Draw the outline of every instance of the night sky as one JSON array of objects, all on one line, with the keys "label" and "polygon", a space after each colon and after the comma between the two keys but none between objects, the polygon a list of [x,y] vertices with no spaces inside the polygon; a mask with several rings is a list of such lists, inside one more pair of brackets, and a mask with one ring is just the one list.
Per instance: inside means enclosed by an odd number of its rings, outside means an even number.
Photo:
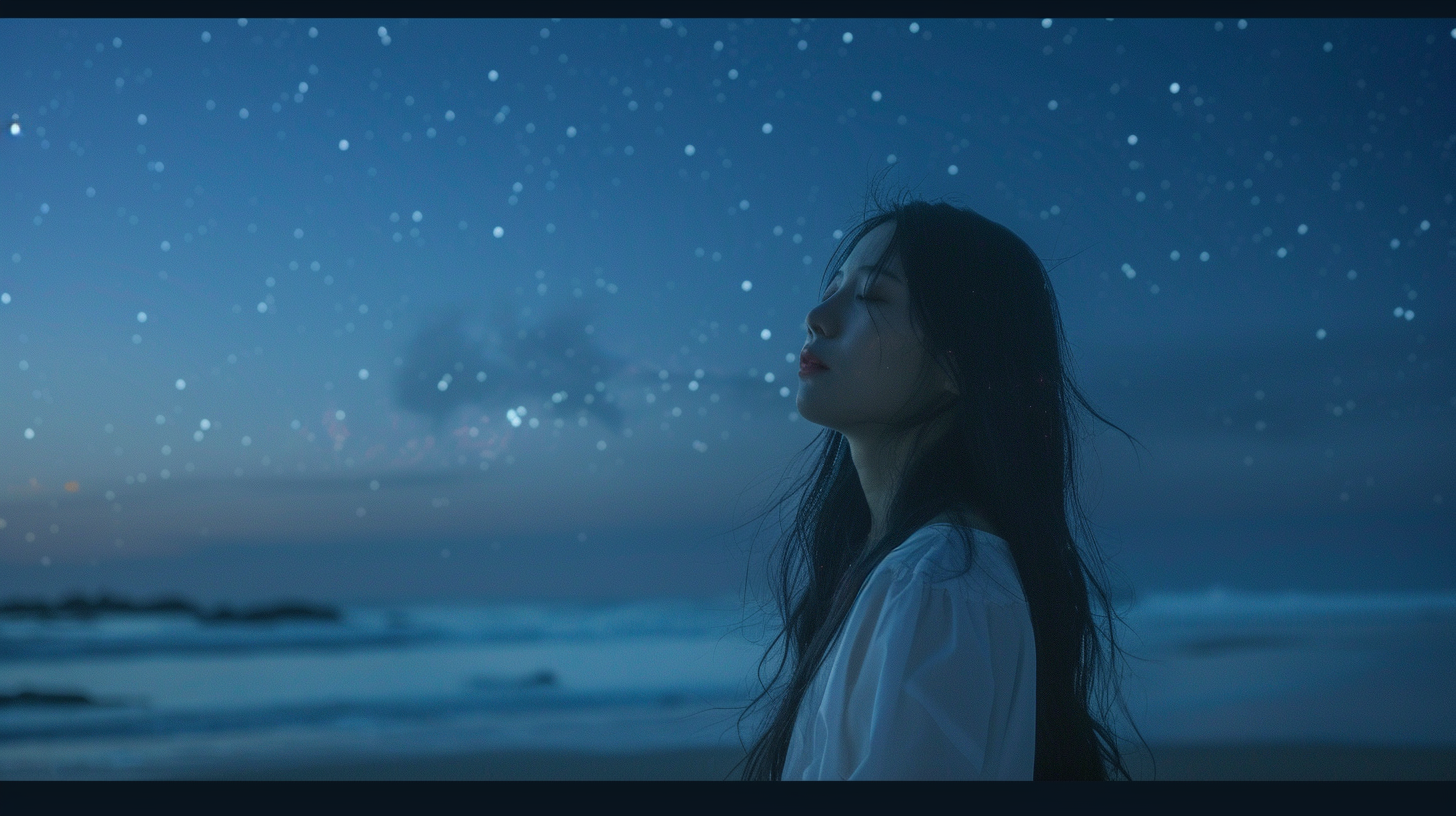
[{"label": "night sky", "polygon": [[1098,409],[1142,443],[1097,426],[1085,462],[1088,508],[1115,573],[1137,591],[1206,588],[1338,590],[1449,589],[1456,585],[1456,382],[1452,378],[1456,116],[1456,31],[1448,20],[1000,20],[5,21],[0,90],[7,130],[0,145],[0,593],[183,591],[205,597],[609,597],[719,593],[739,587],[760,506],[819,429],[793,411],[804,322],[840,232],[855,225],[869,178],[970,207],[1018,232],[1049,264],[1080,381]]}]

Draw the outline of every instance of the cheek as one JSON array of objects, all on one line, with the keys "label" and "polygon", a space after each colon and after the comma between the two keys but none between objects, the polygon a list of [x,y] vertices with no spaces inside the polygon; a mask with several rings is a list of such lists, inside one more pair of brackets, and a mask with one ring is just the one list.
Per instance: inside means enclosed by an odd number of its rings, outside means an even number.
[{"label": "cheek", "polygon": [[884,367],[885,363],[892,362],[892,356],[887,356],[883,337],[867,319],[845,338],[846,342],[843,348],[843,355],[848,368],[856,378],[874,378]]},{"label": "cheek", "polygon": [[861,339],[860,346],[864,353],[857,355],[857,360],[867,367],[881,374],[888,370],[898,373],[908,367],[913,367],[919,359],[921,351],[914,338],[900,327],[882,320],[878,328],[870,328]]},{"label": "cheek", "polygon": [[853,379],[868,391],[886,400],[902,399],[912,387],[917,377],[922,351],[914,338],[884,324],[877,331],[873,326],[857,337],[853,347]]}]

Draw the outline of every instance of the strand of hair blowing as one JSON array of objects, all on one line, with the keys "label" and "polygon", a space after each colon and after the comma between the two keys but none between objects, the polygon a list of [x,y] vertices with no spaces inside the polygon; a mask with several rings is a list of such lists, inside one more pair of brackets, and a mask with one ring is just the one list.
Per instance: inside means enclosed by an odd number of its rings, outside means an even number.
[{"label": "strand of hair blowing", "polygon": [[[1065,343],[1055,299],[1044,266],[1027,245],[1007,229],[975,213],[946,204],[911,201],[886,206],[856,229],[831,262],[829,275],[865,233],[889,219],[897,224],[884,258],[899,256],[910,283],[912,313],[934,359],[953,374],[961,396],[904,421],[923,453],[906,467],[893,494],[884,537],[860,549],[872,521],[845,438],[834,430],[822,433],[817,467],[769,508],[800,498],[794,520],[781,538],[774,592],[785,626],[766,652],[759,674],[776,653],[781,657],[751,708],[767,703],[773,712],[744,761],[744,779],[780,779],[798,710],[861,585],[886,555],[941,511],[976,506],[1008,541],[1028,604],[1037,648],[1035,779],[1107,779],[1110,771],[1127,778],[1116,740],[1104,721],[1109,705],[1121,701],[1108,659],[1116,657],[1112,606],[1099,573],[1101,560],[1085,558],[1073,535],[1072,521],[1091,549],[1094,545],[1076,489],[1074,400],[1091,415],[1116,428],[1089,405],[1064,366]],[[920,446],[925,420],[946,411],[956,415],[951,431],[931,445]],[[1107,627],[1098,627],[1096,608],[1107,616]]]}]

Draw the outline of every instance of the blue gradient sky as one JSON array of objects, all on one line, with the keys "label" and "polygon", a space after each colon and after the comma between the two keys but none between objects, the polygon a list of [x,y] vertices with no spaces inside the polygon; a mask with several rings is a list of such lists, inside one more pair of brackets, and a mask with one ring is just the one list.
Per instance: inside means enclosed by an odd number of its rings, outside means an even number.
[{"label": "blue gradient sky", "polygon": [[7,21],[0,169],[0,588],[4,592],[110,588],[239,597],[291,593],[335,597],[703,594],[737,587],[751,529],[736,531],[819,429],[794,415],[796,356],[836,231],[853,225],[870,175],[892,164],[889,182],[968,205],[1017,231],[1049,262],[1081,382],[1098,407],[1148,447],[1137,453],[1116,433],[1102,432],[1087,451],[1089,508],[1114,566],[1137,588],[1442,588],[1456,585],[1452,524],[1456,385],[1452,377],[1453,233],[1456,43],[1449,21],[1083,20],[264,21]]}]

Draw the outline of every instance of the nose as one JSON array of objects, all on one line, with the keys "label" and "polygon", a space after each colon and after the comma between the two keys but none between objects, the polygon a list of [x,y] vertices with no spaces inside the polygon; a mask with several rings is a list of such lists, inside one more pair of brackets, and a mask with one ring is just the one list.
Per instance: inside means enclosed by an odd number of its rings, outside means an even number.
[{"label": "nose", "polygon": [[824,337],[830,336],[829,328],[832,321],[832,317],[829,312],[829,307],[835,298],[831,297],[810,309],[806,318],[805,324],[811,339],[815,336]]}]

